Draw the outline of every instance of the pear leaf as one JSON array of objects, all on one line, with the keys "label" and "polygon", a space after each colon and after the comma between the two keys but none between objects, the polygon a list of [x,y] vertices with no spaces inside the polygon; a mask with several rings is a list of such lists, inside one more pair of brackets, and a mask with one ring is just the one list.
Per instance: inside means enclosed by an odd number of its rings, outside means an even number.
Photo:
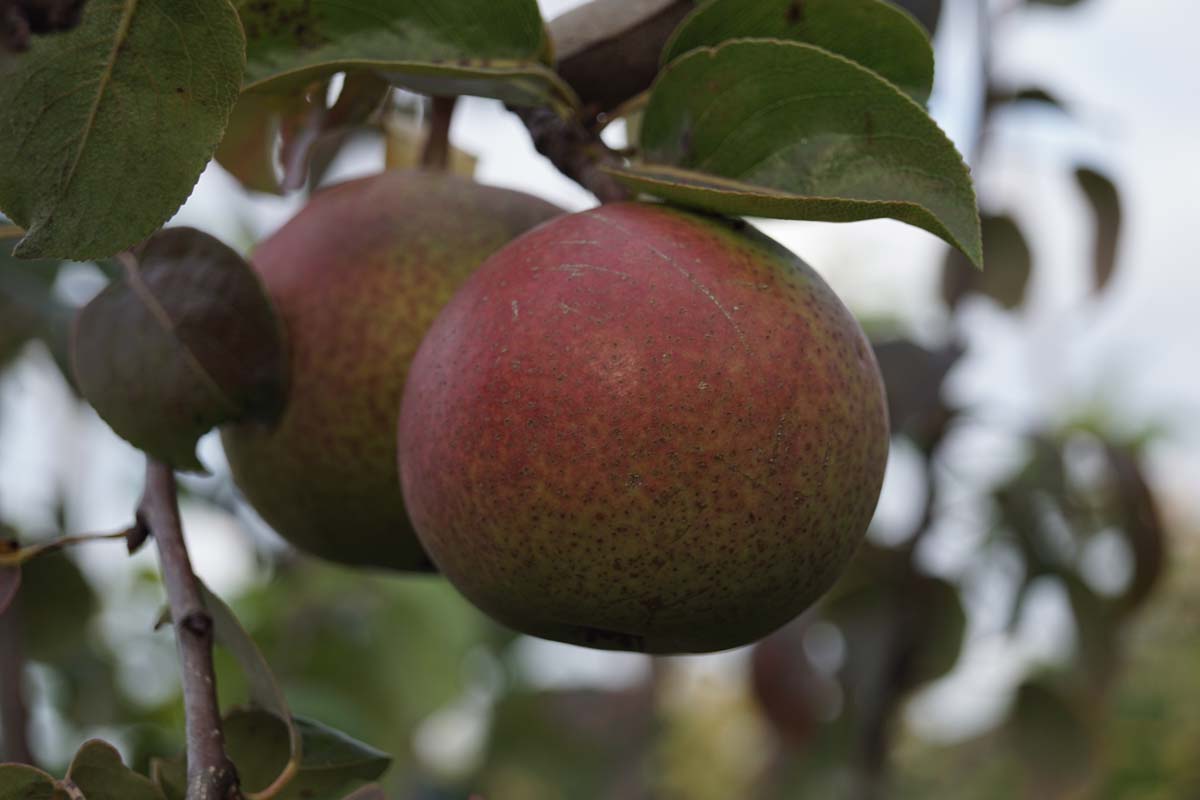
[{"label": "pear leaf", "polygon": [[69,32],[36,38],[28,52],[0,63],[0,209],[27,232],[14,251],[21,258],[67,258],[79,260],[110,256],[144,239],[165,223],[187,198],[221,138],[242,82],[245,38],[229,0],[158,4],[116,0],[86,5],[80,26]]},{"label": "pear leaf", "polygon": [[72,344],[73,368],[80,390],[105,421],[122,437],[156,458],[182,469],[203,470],[195,456],[196,439],[218,424],[245,419],[272,421],[282,408],[286,393],[285,351],[282,327],[254,271],[237,253],[209,235],[190,228],[172,228],[155,235],[125,265],[125,272],[78,313]]},{"label": "pear leaf", "polygon": [[928,35],[917,21],[905,11],[883,0],[759,0],[751,4],[742,0],[712,0],[695,9],[676,30],[664,49],[661,63],[666,64],[693,49],[718,45],[731,39],[764,38],[808,43],[846,57],[876,72],[922,104],[927,100],[933,87],[934,57]]},{"label": "pear leaf", "polygon": [[734,40],[712,48],[694,49],[665,68],[654,86],[643,119],[640,138],[642,163],[608,170],[629,187],[678,204],[724,214],[840,222],[889,217],[923,228],[962,250],[978,266],[982,266],[982,245],[975,195],[969,172],[956,148],[921,106],[874,72],[846,58],[809,44],[767,40]]},{"label": "pear leaf", "polygon": [[100,740],[88,740],[73,757],[66,779],[77,788],[87,800],[164,800],[163,794],[153,782],[124,765],[118,752],[113,746]]},{"label": "pear leaf", "polygon": [[433,3],[422,0],[361,0],[353,5],[327,0],[309,0],[303,4],[286,0],[236,0],[247,38],[246,91],[279,91],[350,69],[372,69],[387,75],[396,85],[428,95],[473,94],[496,98],[515,105],[551,105],[565,111],[576,104],[573,93],[546,62],[547,37],[536,0],[457,0],[453,3]]}]

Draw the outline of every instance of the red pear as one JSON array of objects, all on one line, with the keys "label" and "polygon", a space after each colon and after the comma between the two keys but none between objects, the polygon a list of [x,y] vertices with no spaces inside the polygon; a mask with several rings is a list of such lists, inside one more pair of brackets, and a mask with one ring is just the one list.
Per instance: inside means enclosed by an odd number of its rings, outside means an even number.
[{"label": "red pear", "polygon": [[291,353],[290,396],[283,416],[276,426],[240,425],[224,429],[223,439],[235,480],[251,504],[280,535],[302,549],[336,562],[407,570],[428,568],[428,562],[407,520],[397,474],[395,428],[404,383],[414,352],[437,313],[484,259],[518,235],[562,211],[532,196],[441,174],[410,172],[388,172],[319,191],[295,218],[257,248],[252,259],[284,323]]},{"label": "red pear", "polygon": [[410,370],[399,425],[401,481],[418,536],[435,563],[462,593],[494,618],[528,634],[595,647],[663,653],[713,651],[753,642],[796,616],[832,585],[861,540],[878,499],[889,443],[882,381],[869,344],[852,316],[817,273],[780,245],[741,223],[650,204],[608,205],[545,224],[501,249],[460,290],[431,327]]}]

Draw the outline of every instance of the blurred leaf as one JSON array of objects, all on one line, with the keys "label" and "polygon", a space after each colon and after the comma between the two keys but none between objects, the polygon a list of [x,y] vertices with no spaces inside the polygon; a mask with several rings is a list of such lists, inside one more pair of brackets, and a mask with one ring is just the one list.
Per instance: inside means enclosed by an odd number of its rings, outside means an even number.
[{"label": "blurred leaf", "polygon": [[1117,251],[1122,223],[1122,211],[1119,194],[1116,186],[1108,177],[1092,169],[1080,168],[1075,171],[1076,178],[1088,201],[1094,216],[1095,234],[1093,257],[1095,287],[1097,291],[1103,290],[1109,283],[1115,271]]},{"label": "blurred leaf", "polygon": [[655,84],[641,129],[641,153],[648,163],[610,171],[630,187],[674,202],[724,214],[842,222],[890,216],[931,232],[963,250],[977,265],[982,259],[975,195],[968,170],[951,142],[919,105],[870,70],[819,48],[793,42],[751,40],[728,42],[714,49],[693,51],[665,68]]},{"label": "blurred leaf", "polygon": [[[341,90],[333,106],[326,109],[324,100],[328,86],[322,82],[316,92],[320,102],[305,115],[296,114],[284,119],[281,128],[280,160],[283,167],[283,189],[287,192],[303,188],[309,180],[310,164],[314,161],[316,149],[323,144],[329,146],[345,141],[345,134],[364,124],[380,108],[391,91],[390,85],[378,74],[367,72],[352,72],[346,74]],[[327,156],[331,160],[338,150],[335,145]]]},{"label": "blurred leaf", "polygon": [[838,626],[846,639],[847,654],[843,672],[851,689],[862,698],[879,691],[900,693],[947,674],[957,662],[966,631],[966,615],[957,588],[943,579],[917,573],[912,568],[907,551],[864,545],[857,553],[849,569],[822,604],[822,616]]},{"label": "blurred leaf", "polygon": [[0,764],[0,800],[71,800],[67,793],[59,787],[58,782],[51,776],[34,767],[21,764]]},{"label": "blurred leaf", "polygon": [[346,74],[342,88],[334,104],[323,118],[320,135],[311,141],[301,157],[294,154],[295,146],[286,144],[283,148],[285,163],[302,163],[304,168],[295,168],[294,182],[306,177],[310,188],[320,185],[327,169],[354,134],[363,132],[370,123],[378,124],[376,118],[385,106],[393,90],[383,77],[371,72],[351,72]]},{"label": "blurred leaf", "polygon": [[270,194],[281,194],[281,188],[275,165],[275,151],[280,129],[286,119],[296,116],[302,117],[311,109],[313,101],[309,93],[302,91],[295,93],[263,94],[247,93],[242,95],[232,111],[226,132],[215,154],[215,160],[247,189]]},{"label": "blurred leaf", "polygon": [[11,255],[16,239],[0,239],[0,369],[29,340],[36,338],[44,341],[61,369],[67,364],[68,330],[75,311],[58,299],[54,292],[54,285],[62,264],[59,260],[35,261],[19,260]]},{"label": "blurred leaf", "polygon": [[1030,86],[1014,90],[993,88],[989,90],[988,101],[989,108],[1002,104],[1028,102],[1049,106],[1060,111],[1066,112],[1068,108],[1053,94],[1044,88],[1035,86]]},{"label": "blurred leaf", "polygon": [[1052,797],[1085,779],[1092,765],[1093,747],[1091,728],[1074,703],[1059,689],[1043,680],[1034,679],[1020,685],[1006,727],[1006,735],[1033,776],[1033,791],[1025,796],[1038,797]]},{"label": "blurred leaf", "polygon": [[556,72],[580,95],[585,118],[612,111],[632,97],[648,89],[659,69],[659,58],[664,42],[692,9],[692,0],[610,0],[604,3],[571,3],[572,7],[550,20],[548,27],[553,48]]},{"label": "blurred leaf", "polygon": [[832,680],[816,671],[805,650],[804,640],[812,621],[801,617],[754,645],[751,655],[751,688],[763,714],[780,737],[792,748],[802,747],[812,737],[821,720],[827,718],[827,707],[838,687],[830,685]]},{"label": "blurred leaf", "polygon": [[903,8],[913,15],[931,35],[937,32],[942,10],[942,0],[894,0],[895,4]]},{"label": "blurred leaf", "polygon": [[[391,763],[391,756],[316,722],[297,717],[293,722],[303,737],[303,758],[298,770],[282,790],[274,796],[275,800],[338,800],[363,782],[373,780],[382,775]],[[223,722],[227,753],[235,765],[243,791],[258,793],[268,788],[289,764],[289,726],[276,715],[266,710],[238,709],[226,715]],[[163,788],[168,800],[183,800],[186,781],[186,759],[155,760],[152,773],[155,782]]]},{"label": "blurred leaf", "polygon": [[583,689],[548,691],[517,690],[504,695],[495,706],[488,755],[483,771],[470,782],[483,797],[626,798],[634,796],[629,781],[644,773],[651,744],[655,709],[647,686],[626,690]]},{"label": "blurred leaf", "polygon": [[1118,655],[1118,629],[1113,604],[1107,599],[1100,596],[1077,575],[1068,573],[1061,576],[1071,607],[1076,630],[1078,656],[1081,663],[1081,673],[1089,678],[1095,687],[1104,687],[1113,675]]},{"label": "blurred leaf", "polygon": [[[214,640],[233,654],[247,679],[251,700],[260,707],[275,714],[280,720],[291,721],[292,717],[286,698],[265,658],[253,640],[243,628],[230,608],[205,586],[201,584],[205,606],[213,620]],[[301,763],[302,755],[302,741],[300,731],[295,724],[287,724],[291,762]]]},{"label": "blurred leaf", "polygon": [[973,268],[969,260],[958,251],[949,251],[945,260],[942,283],[943,300],[949,309],[954,309],[966,295],[973,293],[983,294],[1009,310],[1019,307],[1024,301],[1027,287],[1032,270],[1032,254],[1024,236],[1015,221],[1010,216],[984,214],[981,219],[984,261],[987,266],[982,272]]},{"label": "blurred leaf", "polygon": [[1158,584],[1166,568],[1167,556],[1166,531],[1159,514],[1154,498],[1135,453],[1126,448],[1107,443],[1105,450],[1114,483],[1117,516],[1123,533],[1127,539],[1133,556],[1133,578],[1121,601],[1121,610],[1126,613],[1140,607]]},{"label": "blurred leaf", "polygon": [[90,621],[97,609],[97,597],[73,560],[63,552],[45,554],[25,563],[22,597],[22,628],[24,645],[29,658],[46,663],[54,664],[67,659],[79,646],[79,640],[85,638]]},{"label": "blurred leaf", "polygon": [[434,95],[477,94],[519,105],[551,104],[565,110],[575,104],[573,93],[542,60],[546,32],[534,0],[461,0],[453,4],[431,4],[414,0],[368,0],[352,7],[326,0],[313,0],[300,6],[276,0],[235,0],[247,37],[246,90],[280,92],[347,69],[372,69],[388,75],[394,83],[419,93]]},{"label": "blurred leaf", "polygon": [[[28,54],[0,63],[0,103],[4,132],[0,143],[0,208],[27,232],[14,251],[20,258],[89,258],[109,256],[144,239],[166,222],[187,198],[220,139],[241,84],[244,40],[235,14],[226,0],[148,6],[128,1],[89,4],[77,29],[36,40]],[[130,120],[136,120],[136,135],[131,135]]]},{"label": "blurred leaf", "polygon": [[388,800],[387,796],[378,784],[368,784],[356,790],[345,796],[342,800]]},{"label": "blurred leaf", "polygon": [[155,235],[139,250],[136,267],[129,265],[122,281],[110,285],[79,312],[73,342],[73,364],[80,389],[99,414],[118,434],[149,454],[182,469],[203,470],[195,455],[195,441],[217,424],[244,419],[273,420],[285,400],[286,362],[283,328],[253,269],[234,251],[207,234],[189,228],[170,228]]},{"label": "blurred leaf", "polygon": [[928,446],[951,416],[941,398],[942,386],[949,372],[964,352],[956,346],[947,346],[938,350],[929,350],[905,338],[872,343],[885,385],[891,431],[908,435],[920,446]]},{"label": "blurred leaf", "polygon": [[908,13],[882,0],[761,0],[752,4],[741,0],[711,0],[697,7],[677,29],[663,50],[661,63],[665,65],[695,48],[712,47],[733,39],[755,38],[802,42],[819,47],[856,62],[878,74],[921,103],[927,100],[932,88],[934,70],[933,51],[926,33]]},{"label": "blurred leaf", "polygon": [[[276,797],[280,800],[336,800],[360,783],[378,778],[387,768],[391,760],[386,754],[313,721],[296,719],[295,723],[303,738],[303,755],[298,772]],[[289,761],[289,726],[272,713],[260,710],[239,710],[225,717],[224,726],[228,752],[235,764],[243,787],[248,791],[257,792],[264,790],[283,772]]]},{"label": "blurred leaf", "polygon": [[150,769],[150,779],[159,789],[167,800],[185,800],[187,788],[186,762],[182,756],[175,759],[152,758]]},{"label": "blurred leaf", "polygon": [[[293,561],[276,572],[271,580],[238,599],[238,616],[266,656],[296,712],[357,735],[398,758],[397,772],[417,769],[411,734],[422,721],[471,689],[473,673],[463,669],[469,658],[490,659],[479,651],[486,647],[498,653],[498,646],[488,645],[487,634],[494,629],[446,581],[436,578],[390,579],[356,570],[334,568],[314,560]],[[242,678],[223,650],[218,650],[218,681],[226,696],[237,697]]]},{"label": "blurred leaf", "polygon": [[138,774],[124,765],[116,749],[103,741],[93,739],[85,743],[76,754],[69,768],[67,779],[76,785],[87,800],[163,800],[163,795],[149,779]]}]

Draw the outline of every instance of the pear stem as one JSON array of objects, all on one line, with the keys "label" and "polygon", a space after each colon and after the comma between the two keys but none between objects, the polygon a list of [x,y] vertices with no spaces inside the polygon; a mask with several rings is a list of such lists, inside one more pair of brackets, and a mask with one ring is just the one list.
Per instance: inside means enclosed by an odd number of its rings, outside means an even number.
[{"label": "pear stem", "polygon": [[447,171],[450,154],[449,131],[457,99],[455,96],[443,97],[432,97],[430,128],[421,156],[421,164],[424,168],[435,171]]}]

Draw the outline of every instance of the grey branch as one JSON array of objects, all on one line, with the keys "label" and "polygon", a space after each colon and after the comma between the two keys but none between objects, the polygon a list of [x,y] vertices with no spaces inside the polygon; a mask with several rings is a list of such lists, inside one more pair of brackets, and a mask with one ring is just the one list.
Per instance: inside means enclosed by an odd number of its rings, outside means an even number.
[{"label": "grey branch", "polygon": [[174,473],[170,466],[148,458],[145,490],[138,512],[138,521],[149,530],[156,543],[180,656],[186,723],[188,778],[187,800],[231,800],[241,797],[235,768],[225,753],[212,653],[213,639],[212,619],[204,606],[200,590],[183,537]]}]

